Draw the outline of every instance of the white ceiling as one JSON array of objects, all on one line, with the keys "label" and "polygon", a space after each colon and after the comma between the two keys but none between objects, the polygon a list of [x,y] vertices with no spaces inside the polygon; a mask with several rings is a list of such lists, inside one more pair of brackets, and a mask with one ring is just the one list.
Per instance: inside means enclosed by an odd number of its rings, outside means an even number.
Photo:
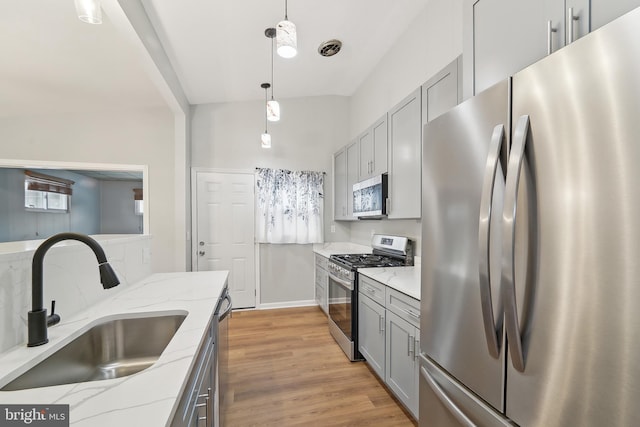
[{"label": "white ceiling", "polygon": [[[270,81],[271,41],[263,34],[266,28],[273,27],[284,18],[284,0],[142,0],[191,104],[259,99],[264,96],[264,90],[259,87],[261,83]],[[288,18],[297,25],[299,54],[290,60],[275,56],[274,86],[276,98],[329,95],[351,96],[396,40],[426,5],[429,0],[288,0]],[[319,56],[317,49],[321,42],[335,38],[343,42],[343,49],[338,55],[328,58]]]},{"label": "white ceiling", "polygon": [[0,117],[103,110],[107,109],[166,106],[165,102],[143,68],[138,52],[122,37],[104,13],[102,26],[82,23],[76,16],[73,0],[0,0]]},{"label": "white ceiling", "polygon": [[[167,106],[145,70],[138,52],[117,30],[104,12],[102,25],[88,25],[77,20],[72,0],[0,0],[0,117],[103,110],[107,109]],[[141,0],[161,40],[191,104],[261,99],[264,95],[261,83],[270,81],[271,40],[264,36],[264,29],[275,26],[284,16],[284,0]],[[428,0],[290,0],[288,5],[289,19],[297,25],[299,54],[294,58],[286,60],[275,55],[275,98],[328,95],[351,95],[416,16],[424,9]],[[325,58],[316,53],[320,43],[333,38],[343,41],[343,50],[335,57]]]}]

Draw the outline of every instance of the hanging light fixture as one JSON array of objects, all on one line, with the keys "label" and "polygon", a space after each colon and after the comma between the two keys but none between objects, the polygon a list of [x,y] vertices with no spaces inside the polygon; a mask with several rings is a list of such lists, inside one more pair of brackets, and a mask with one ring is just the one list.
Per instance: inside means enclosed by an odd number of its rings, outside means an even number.
[{"label": "hanging light fixture", "polygon": [[274,39],[276,36],[276,28],[267,28],[265,31],[265,36],[271,39],[271,100],[268,100],[266,104],[267,114],[267,119],[270,121],[275,122],[280,120],[280,107],[278,102],[274,98],[273,92],[274,90]]},{"label": "hanging light fixture", "polygon": [[74,0],[75,4],[76,12],[79,19],[83,22],[91,24],[102,24],[102,12],[100,4],[100,0]]},{"label": "hanging light fixture", "polygon": [[[271,136],[268,132],[268,119],[267,121],[268,116],[266,112],[265,117],[265,131],[261,136],[261,147],[264,148],[271,148]],[[268,89],[271,85],[268,83],[262,83],[261,86],[265,91],[265,101],[267,101],[268,96],[267,91]]]},{"label": "hanging light fixture", "polygon": [[276,38],[278,55],[284,58],[291,58],[297,55],[297,38],[296,27],[294,23],[288,20],[287,7],[287,0],[285,0],[285,15],[284,20],[278,23],[276,27],[277,34]]}]

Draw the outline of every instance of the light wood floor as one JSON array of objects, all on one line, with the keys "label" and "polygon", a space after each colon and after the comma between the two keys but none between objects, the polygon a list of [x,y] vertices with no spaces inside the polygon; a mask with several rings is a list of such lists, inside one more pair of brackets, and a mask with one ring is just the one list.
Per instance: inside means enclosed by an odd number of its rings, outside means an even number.
[{"label": "light wood floor", "polygon": [[226,427],[267,426],[417,426],[363,362],[349,362],[328,331],[327,318],[317,306],[287,309],[234,312],[230,321],[229,381],[228,396],[230,403],[226,415]]}]

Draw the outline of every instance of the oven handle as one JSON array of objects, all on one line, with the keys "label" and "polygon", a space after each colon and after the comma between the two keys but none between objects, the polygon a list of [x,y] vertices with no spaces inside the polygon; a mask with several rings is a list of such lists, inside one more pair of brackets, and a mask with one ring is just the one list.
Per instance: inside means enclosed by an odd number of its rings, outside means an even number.
[{"label": "oven handle", "polygon": [[329,272],[329,278],[333,280],[342,286],[346,288],[351,291],[353,291],[353,283],[350,281],[345,280],[340,278]]}]

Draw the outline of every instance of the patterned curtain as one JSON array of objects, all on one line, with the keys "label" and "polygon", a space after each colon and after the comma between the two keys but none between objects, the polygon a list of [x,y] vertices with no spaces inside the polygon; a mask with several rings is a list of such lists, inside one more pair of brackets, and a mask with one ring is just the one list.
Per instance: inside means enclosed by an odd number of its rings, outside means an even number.
[{"label": "patterned curtain", "polygon": [[323,172],[293,171],[278,169],[256,168],[256,235],[258,243],[298,244],[323,243]]}]

